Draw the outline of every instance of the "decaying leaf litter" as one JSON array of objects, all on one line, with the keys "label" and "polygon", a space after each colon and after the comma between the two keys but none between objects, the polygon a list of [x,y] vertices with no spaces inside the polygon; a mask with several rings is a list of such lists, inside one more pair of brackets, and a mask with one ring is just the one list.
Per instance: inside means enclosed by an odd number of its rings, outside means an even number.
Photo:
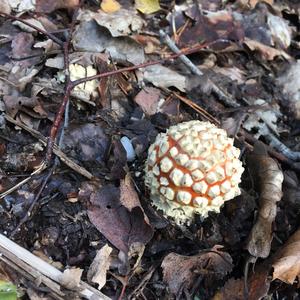
[{"label": "decaying leaf litter", "polygon": [[[300,158],[299,139],[300,92],[299,85],[299,54],[300,5],[295,1],[256,0],[218,1],[159,1],[153,0],[119,1],[115,0],[89,1],[14,1],[1,2],[0,101],[0,153],[1,233],[65,273],[60,283],[61,294],[47,286],[47,282],[37,283],[4,261],[1,265],[1,278],[18,286],[18,295],[26,299],[55,298],[80,295],[78,288],[81,279],[110,297],[122,299],[166,299],[175,297],[179,299],[260,299],[267,295],[276,299],[298,297],[300,263],[299,258],[299,162]],[[209,121],[226,129],[240,149],[245,171],[240,185],[242,194],[224,205],[219,214],[211,212],[205,220],[198,218],[189,226],[182,227],[165,218],[152,207],[144,183],[144,165],[148,148],[158,134],[172,125],[194,119]]]}]

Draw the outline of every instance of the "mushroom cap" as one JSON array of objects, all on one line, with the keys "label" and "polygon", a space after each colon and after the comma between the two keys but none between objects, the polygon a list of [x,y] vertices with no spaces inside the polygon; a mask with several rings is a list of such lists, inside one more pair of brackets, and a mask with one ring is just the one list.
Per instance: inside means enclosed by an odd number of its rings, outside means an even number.
[{"label": "mushroom cap", "polygon": [[233,139],[228,137],[226,131],[217,127],[212,123],[195,120],[178,124],[169,128],[166,133],[162,133],[157,136],[155,142],[150,146],[146,163],[145,172],[145,184],[149,188],[152,204],[162,211],[165,216],[173,218],[177,224],[190,223],[193,219],[195,214],[199,214],[204,218],[208,216],[209,211],[219,212],[221,207],[225,201],[229,200],[240,194],[240,190],[238,186],[241,180],[241,176],[244,170],[242,163],[239,159],[240,150],[233,146]]}]

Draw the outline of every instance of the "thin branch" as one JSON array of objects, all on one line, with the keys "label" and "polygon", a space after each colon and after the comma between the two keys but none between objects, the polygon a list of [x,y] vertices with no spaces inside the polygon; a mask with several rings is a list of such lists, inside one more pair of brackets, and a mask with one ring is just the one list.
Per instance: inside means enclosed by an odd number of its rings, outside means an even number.
[{"label": "thin branch", "polygon": [[[30,274],[36,278],[36,282],[41,281],[45,284],[53,282],[49,287],[53,287],[53,283],[61,287],[61,291],[65,289],[65,287],[61,286],[62,284],[63,273],[62,272],[17,244],[6,237],[0,233],[0,252],[12,262],[22,269],[26,272],[30,272]],[[96,289],[86,283],[87,282],[80,281],[78,294],[85,299],[102,300],[111,300],[111,299]]]},{"label": "thin branch", "polygon": [[15,185],[11,188],[4,192],[0,194],[0,199],[2,199],[6,196],[10,194],[26,183],[33,178],[33,176],[40,174],[46,167],[47,166],[43,163],[39,165],[39,167],[26,178],[20,182]]},{"label": "thin branch", "polygon": [[159,33],[161,38],[164,42],[174,53],[179,54],[180,54],[179,58],[191,71],[193,73],[199,76],[202,76],[203,74],[199,69],[198,67],[194,65],[190,59],[186,56],[182,54],[180,50],[168,35],[162,30],[160,30]]},{"label": "thin branch", "polygon": [[122,68],[117,70],[107,72],[91,76],[79,79],[72,82],[73,88],[78,85],[85,82],[93,80],[102,78],[107,77],[125,72],[133,71],[139,69],[154,65],[161,64],[162,64],[171,60],[179,57],[184,54],[185,55],[191,54],[197,52],[203,48],[209,46],[209,43],[205,44],[201,44],[196,47],[189,49],[184,50],[179,53],[173,54],[163,59],[148,62],[129,67]]},{"label": "thin branch", "polygon": [[34,29],[42,34],[43,34],[56,43],[61,46],[63,46],[63,41],[58,38],[54,35],[26,21],[18,17],[8,14],[1,12],[0,11],[0,15],[1,15],[6,18],[21,22],[22,23]]},{"label": "thin branch", "polygon": [[[55,164],[50,170],[46,176],[43,180],[43,182],[38,192],[35,196],[31,204],[23,218],[22,218],[14,230],[11,232],[10,237],[13,237],[17,233],[21,226],[31,218],[32,214],[33,211],[39,198],[47,183],[55,168]],[[41,166],[44,167],[44,164]]]}]

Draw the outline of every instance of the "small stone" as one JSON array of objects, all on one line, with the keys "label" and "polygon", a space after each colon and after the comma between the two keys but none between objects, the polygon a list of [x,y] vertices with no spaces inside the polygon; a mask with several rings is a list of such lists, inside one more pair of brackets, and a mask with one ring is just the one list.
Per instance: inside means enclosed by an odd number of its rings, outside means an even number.
[{"label": "small stone", "polygon": [[130,139],[128,137],[124,136],[120,139],[120,141],[121,143],[126,152],[127,160],[128,162],[134,161],[136,154]]}]

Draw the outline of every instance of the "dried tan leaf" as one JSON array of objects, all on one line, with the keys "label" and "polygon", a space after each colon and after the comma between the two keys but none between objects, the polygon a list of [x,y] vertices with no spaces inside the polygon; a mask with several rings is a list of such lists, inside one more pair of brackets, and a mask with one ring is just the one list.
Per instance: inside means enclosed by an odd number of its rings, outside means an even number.
[{"label": "dried tan leaf", "polygon": [[101,289],[106,283],[106,275],[107,271],[110,267],[111,259],[110,255],[113,249],[107,244],[106,244],[98,251],[92,263],[89,268],[87,275],[88,281],[99,284],[98,285],[98,289],[101,290]]},{"label": "dried tan leaf", "polygon": [[121,204],[125,206],[131,212],[133,208],[138,207],[143,211],[145,220],[149,225],[149,221],[148,218],[145,214],[140,202],[139,197],[135,189],[131,178],[129,174],[126,174],[125,178],[120,180],[120,200]]},{"label": "dried tan leaf", "polygon": [[253,177],[259,193],[260,195],[258,216],[257,220],[250,233],[248,243],[246,248],[252,256],[265,258],[269,256],[272,238],[272,224],[276,216],[277,202],[282,198],[282,190],[283,174],[275,160],[274,160],[266,155],[265,150],[262,143],[257,143],[254,149],[254,153],[249,156],[249,165],[253,173]]},{"label": "dried tan leaf", "polygon": [[2,0],[0,4],[0,12],[8,14],[12,13],[11,12],[11,8],[9,4],[9,0]]},{"label": "dried tan leaf", "polygon": [[64,9],[64,8],[68,9],[72,9],[79,5],[79,0],[50,0],[52,1],[46,0],[36,0],[36,11],[39,12],[50,13],[58,9]]},{"label": "dried tan leaf", "polygon": [[79,286],[80,285],[81,277],[83,270],[79,268],[69,268],[71,269],[66,269],[63,273],[61,279],[61,284],[65,287],[72,290],[76,290]]},{"label": "dried tan leaf", "polygon": [[116,247],[123,252],[127,254],[132,244],[139,242],[139,243],[146,244],[152,237],[153,233],[153,229],[145,219],[145,215],[141,207],[132,205],[130,210],[120,202],[120,189],[111,184],[108,184],[102,187],[96,182],[87,182],[82,185],[79,194],[79,200],[88,203],[88,214],[89,218],[96,228]]},{"label": "dried tan leaf", "polygon": [[161,9],[160,7],[159,0],[135,0],[135,5],[136,9],[145,14],[151,14],[156,12],[160,10]]},{"label": "dried tan leaf", "polygon": [[211,250],[207,250],[202,252],[197,255],[191,256],[183,256],[175,253],[171,253],[166,256],[162,262],[163,274],[164,281],[168,283],[171,293],[178,294],[183,287],[190,288],[196,277],[200,274],[204,276],[211,275],[218,275],[222,277],[227,273],[231,271],[232,267],[232,261],[231,257],[228,253],[220,251],[221,246],[215,245]]},{"label": "dried tan leaf", "polygon": [[273,274],[273,280],[278,279],[284,282],[289,284],[293,284],[296,278],[296,277],[300,278],[300,229],[298,229],[288,240],[284,245],[282,249],[277,253],[276,253],[273,264],[274,271]]},{"label": "dried tan leaf", "polygon": [[267,3],[271,5],[273,5],[273,0],[248,0],[248,3],[251,8],[254,8],[255,7],[257,3],[263,2]]},{"label": "dried tan leaf", "polygon": [[246,38],[245,37],[244,44],[252,51],[256,50],[257,51],[261,54],[264,59],[269,60],[274,60],[275,57],[280,56],[281,56],[288,60],[291,59],[291,56],[286,53],[285,51],[274,48],[263,44],[257,41]]},{"label": "dried tan leaf", "polygon": [[101,9],[106,13],[112,13],[118,11],[121,7],[119,3],[115,0],[102,0],[101,5]]},{"label": "dried tan leaf", "polygon": [[160,92],[160,90],[152,87],[145,87],[138,93],[134,99],[135,102],[140,106],[144,113],[151,116],[157,112],[159,104]]},{"label": "dried tan leaf", "polygon": [[230,278],[226,283],[222,289],[215,294],[212,300],[241,300],[239,299],[256,300],[261,299],[267,295],[270,285],[270,280],[268,277],[268,272],[270,268],[268,265],[262,264],[251,273],[250,277],[247,282],[248,294],[245,298],[245,278],[238,279]]}]

